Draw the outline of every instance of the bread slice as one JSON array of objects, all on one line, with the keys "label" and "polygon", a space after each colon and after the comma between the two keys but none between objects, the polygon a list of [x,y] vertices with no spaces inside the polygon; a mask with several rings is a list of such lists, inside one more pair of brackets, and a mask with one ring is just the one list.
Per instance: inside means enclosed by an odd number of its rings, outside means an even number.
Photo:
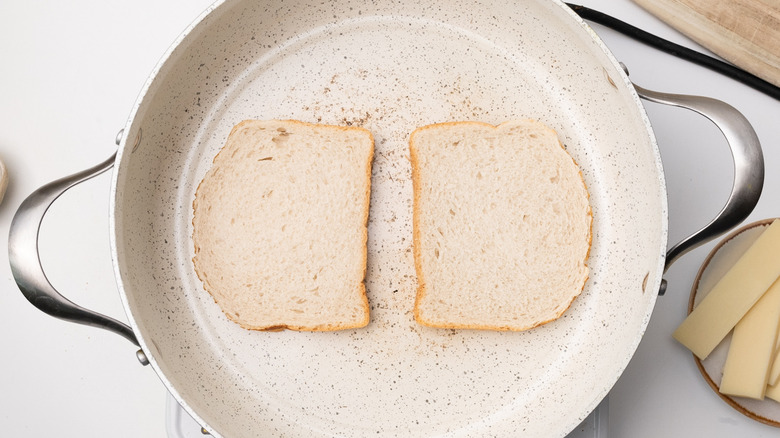
[{"label": "bread slice", "polygon": [[414,310],[416,321],[430,327],[524,331],[560,317],[583,289],[589,272],[586,262],[590,249],[592,216],[588,194],[579,168],[560,143],[554,131],[538,121],[520,119],[496,126],[477,122],[442,123],[419,128],[410,135],[410,146],[414,195],[413,230],[415,263],[419,285]]},{"label": "bread slice", "polygon": [[372,134],[363,128],[319,125],[287,120],[256,121],[248,120],[236,125],[197,189],[193,205],[194,267],[204,286],[228,317],[246,329],[267,330],[287,329],[311,331],[338,330],[366,326],[369,320],[369,308],[364,284],[367,256],[367,223],[369,207],[371,168],[374,144]]}]

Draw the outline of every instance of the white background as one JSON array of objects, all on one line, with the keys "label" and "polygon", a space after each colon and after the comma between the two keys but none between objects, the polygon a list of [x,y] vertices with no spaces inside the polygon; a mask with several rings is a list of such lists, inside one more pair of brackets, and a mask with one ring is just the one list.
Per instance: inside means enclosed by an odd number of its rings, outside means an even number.
[{"label": "white background", "polygon": [[[117,2],[77,0],[66,2],[44,1],[7,1],[0,4],[0,154],[12,177],[5,200],[0,205],[0,241],[5,241],[13,213],[24,198],[42,184],[101,162],[115,151],[114,141],[150,71],[177,35],[209,5],[209,0],[184,0]],[[137,364],[133,345],[112,333],[51,318],[28,304],[15,285],[7,261],[6,244],[0,252],[0,361],[0,428],[4,436],[23,437],[66,436],[165,437],[165,389],[151,369]],[[713,243],[686,255],[668,271],[669,290],[657,303],[650,325],[632,362],[609,396],[609,437],[776,437],[780,430],[746,418],[721,401],[703,381],[689,353],[671,339],[671,333],[685,316],[690,287],[697,270]],[[41,258],[51,282],[73,301],[126,321],[114,280],[108,237],[109,173],[67,192],[50,210],[41,229]],[[706,223],[725,203],[733,174],[728,150],[716,127],[690,112],[649,103],[645,104],[661,149],[669,191],[670,240],[678,240]],[[633,80],[644,87],[670,92],[705,95],[725,100],[745,114],[755,128],[764,148],[767,172],[763,197],[749,220],[780,216],[778,173],[780,166],[780,103],[738,83],[635,42],[595,24],[593,28],[629,69]],[[629,1],[584,0],[579,3],[599,9],[656,34],[694,48],[700,48]]]}]

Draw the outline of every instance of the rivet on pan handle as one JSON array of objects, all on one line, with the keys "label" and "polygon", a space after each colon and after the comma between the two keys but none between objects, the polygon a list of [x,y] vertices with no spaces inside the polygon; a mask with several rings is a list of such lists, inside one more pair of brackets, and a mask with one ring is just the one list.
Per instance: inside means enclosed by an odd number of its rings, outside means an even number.
[{"label": "rivet on pan handle", "polygon": [[[747,218],[758,202],[764,184],[764,161],[761,146],[756,132],[743,114],[727,103],[708,97],[663,93],[645,89],[635,84],[633,85],[640,97],[648,101],[690,109],[704,116],[714,123],[724,135],[730,148],[734,164],[734,179],[732,189],[727,202],[714,219],[702,228],[673,246],[666,254],[664,272],[680,257],[689,251],[713,239],[731,229]],[[663,294],[666,288],[666,281],[663,279],[659,293]],[[627,69],[623,67],[628,75]]]},{"label": "rivet on pan handle", "polygon": [[[117,333],[138,346],[137,338],[129,326],[117,320],[77,305],[60,294],[48,281],[40,261],[38,249],[38,239],[41,222],[51,204],[61,195],[70,188],[103,173],[113,167],[115,154],[103,162],[93,167],[49,183],[41,187],[28,196],[19,207],[11,223],[8,242],[9,260],[12,272],[18,286],[28,301],[42,311],[52,316],[69,321],[105,329]],[[148,362],[140,349],[136,355],[141,363]]]}]

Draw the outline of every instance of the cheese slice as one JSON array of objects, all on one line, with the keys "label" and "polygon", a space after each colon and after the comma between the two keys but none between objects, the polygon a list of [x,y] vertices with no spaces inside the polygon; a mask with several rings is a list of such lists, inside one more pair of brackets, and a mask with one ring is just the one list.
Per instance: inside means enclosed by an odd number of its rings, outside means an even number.
[{"label": "cheese slice", "polygon": [[776,342],[774,356],[769,375],[768,385],[775,386],[780,380],[780,332]]},{"label": "cheese slice", "polygon": [[736,396],[763,399],[768,382],[771,363],[774,356],[780,318],[780,280],[777,280],[769,289],[735,326],[723,371],[723,376],[719,389],[721,393]]},{"label": "cheese slice", "polygon": [[767,227],[750,247],[693,310],[672,335],[676,339],[701,359],[705,359],[747,312],[761,297],[780,275],[780,220],[776,220]]},{"label": "cheese slice", "polygon": [[765,398],[770,398],[775,401],[780,402],[780,385],[776,385],[772,386],[768,386],[765,393]]}]

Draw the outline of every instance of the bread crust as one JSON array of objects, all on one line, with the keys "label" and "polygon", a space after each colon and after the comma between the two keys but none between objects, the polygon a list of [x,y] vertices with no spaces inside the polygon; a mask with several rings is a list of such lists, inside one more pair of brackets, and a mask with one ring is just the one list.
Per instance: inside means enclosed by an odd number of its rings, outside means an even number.
[{"label": "bread crust", "polygon": [[[502,331],[525,331],[551,322],[561,317],[571,306],[574,301],[583,291],[589,275],[585,279],[582,286],[577,294],[573,295],[564,308],[551,318],[530,325],[522,326],[501,325],[491,324],[473,324],[439,323],[425,319],[420,310],[420,306],[428,291],[422,265],[422,254],[420,230],[420,199],[421,187],[419,157],[415,138],[420,132],[430,129],[468,125],[479,126],[497,130],[508,124],[516,123],[516,121],[507,121],[497,125],[476,121],[455,121],[432,124],[416,128],[410,135],[409,142],[413,189],[413,247],[414,263],[418,281],[418,285],[413,312],[415,320],[421,325],[434,328],[453,329],[468,329]],[[593,215],[592,208],[588,201],[588,246],[584,261],[586,267],[592,245],[592,233]],[[578,169],[578,173],[584,187],[587,199],[591,197],[578,163],[567,153],[569,157]],[[541,123],[533,119],[521,120],[522,121]],[[565,151],[562,143],[558,139],[558,144]]]},{"label": "bread crust", "polygon": [[[215,295],[214,289],[203,272],[198,266],[197,258],[200,251],[200,247],[193,233],[194,255],[192,262],[197,276],[216,304],[218,304],[227,318],[247,330],[262,331],[282,331],[286,330],[301,331],[331,331],[360,328],[367,326],[370,320],[370,310],[365,283],[367,268],[367,243],[368,235],[367,228],[370,207],[371,179],[372,166],[374,155],[374,137],[370,130],[356,126],[345,126],[311,123],[289,119],[267,121],[288,124],[337,130],[346,132],[353,131],[359,131],[367,134],[370,141],[370,148],[366,164],[366,184],[364,192],[363,226],[361,230],[362,247],[362,280],[359,284],[359,294],[364,317],[360,320],[353,324],[345,323],[339,324],[297,325],[282,323],[271,323],[263,325],[251,325],[245,323],[226,311]],[[195,213],[198,209],[198,195],[205,178],[198,183],[192,205],[193,209],[192,221],[194,234],[195,222]],[[242,120],[232,128],[228,136],[228,138],[248,125],[258,120]],[[224,145],[212,160],[212,166],[224,150]]]}]

